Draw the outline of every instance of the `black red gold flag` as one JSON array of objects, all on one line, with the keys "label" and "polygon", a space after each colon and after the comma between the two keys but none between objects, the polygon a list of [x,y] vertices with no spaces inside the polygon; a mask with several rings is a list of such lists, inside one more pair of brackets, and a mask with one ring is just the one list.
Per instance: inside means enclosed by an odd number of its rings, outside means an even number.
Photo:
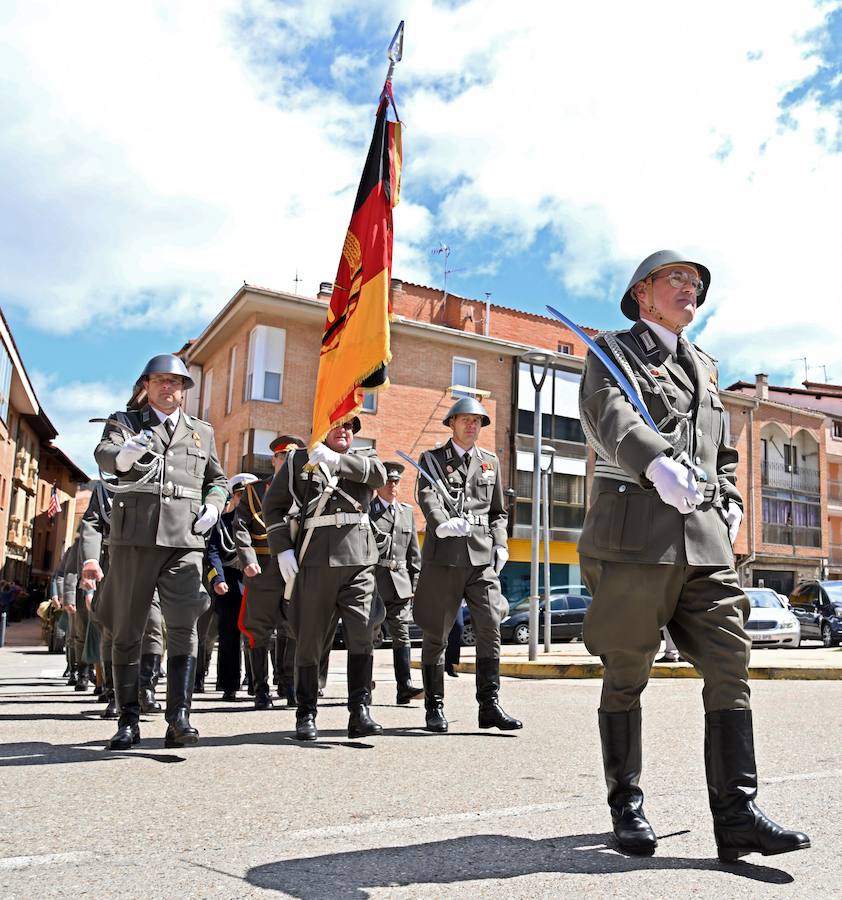
[{"label": "black red gold flag", "polygon": [[323,334],[314,404],[310,447],[322,440],[333,425],[346,420],[361,409],[364,391],[378,390],[388,385],[387,365],[391,359],[389,325],[392,312],[390,294],[393,237],[392,210],[399,200],[402,158],[401,125],[399,121],[389,121],[387,114],[390,108],[396,112],[390,81],[387,81],[380,98],[372,141],[368,152],[334,284]]}]

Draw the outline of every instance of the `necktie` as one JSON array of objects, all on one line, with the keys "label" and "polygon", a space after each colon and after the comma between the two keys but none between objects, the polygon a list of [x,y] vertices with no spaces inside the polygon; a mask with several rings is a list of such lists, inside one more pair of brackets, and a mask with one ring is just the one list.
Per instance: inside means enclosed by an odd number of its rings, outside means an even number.
[{"label": "necktie", "polygon": [[692,384],[695,385],[696,377],[695,365],[691,356],[687,342],[683,338],[679,338],[676,353],[676,359],[683,370],[688,376]]},{"label": "necktie", "polygon": [[169,417],[164,420],[164,425],[167,432],[171,439],[174,433],[175,427],[173,422]]}]

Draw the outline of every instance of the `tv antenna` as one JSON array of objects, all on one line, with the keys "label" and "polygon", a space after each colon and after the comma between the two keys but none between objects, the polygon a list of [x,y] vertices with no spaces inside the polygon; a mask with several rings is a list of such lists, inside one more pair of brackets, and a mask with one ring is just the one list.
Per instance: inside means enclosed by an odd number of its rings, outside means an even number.
[{"label": "tv antenna", "polygon": [[463,270],[463,268],[448,268],[449,256],[451,252],[451,248],[443,242],[440,242],[438,248],[432,251],[432,255],[441,255],[443,258],[443,301],[448,297],[447,284],[447,279],[449,274]]},{"label": "tv antenna", "polygon": [[304,280],[299,277],[299,273],[296,268],[295,275],[293,280],[295,285],[294,291],[297,296],[298,294],[298,285]]}]

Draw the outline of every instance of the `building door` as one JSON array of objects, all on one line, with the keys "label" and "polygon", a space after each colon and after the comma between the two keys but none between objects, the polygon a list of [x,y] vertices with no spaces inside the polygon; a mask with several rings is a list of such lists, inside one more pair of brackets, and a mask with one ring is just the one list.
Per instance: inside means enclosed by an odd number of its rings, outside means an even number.
[{"label": "building door", "polygon": [[795,573],[791,571],[761,570],[755,569],[753,572],[753,579],[752,584],[756,587],[762,586],[773,590],[788,597],[793,592],[795,584]]}]

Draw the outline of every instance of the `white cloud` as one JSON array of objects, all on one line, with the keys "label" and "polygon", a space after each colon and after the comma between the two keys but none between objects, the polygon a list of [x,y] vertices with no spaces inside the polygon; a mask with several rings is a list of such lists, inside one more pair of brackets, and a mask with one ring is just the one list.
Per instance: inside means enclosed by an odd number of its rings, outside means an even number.
[{"label": "white cloud", "polygon": [[[0,264],[6,280],[5,301],[27,307],[43,329],[74,330],[95,319],[113,323],[200,322],[216,311],[242,280],[290,290],[297,269],[308,293],[334,274],[371,126],[373,105],[350,102],[341,91],[370,82],[373,99],[382,76],[369,39],[382,33],[384,49],[399,16],[407,20],[405,53],[394,80],[405,125],[405,191],[396,213],[395,276],[423,282],[438,281],[430,247],[444,231],[497,243],[489,258],[465,261],[472,271],[488,271],[544,234],[558,241],[545,264],[571,294],[613,302],[638,261],[654,249],[673,246],[709,263],[714,281],[698,340],[736,368],[797,373],[791,358],[806,353],[842,379],[842,324],[835,298],[836,222],[842,191],[842,155],[832,150],[839,115],[808,97],[781,123],[781,99],[821,65],[805,38],[839,4],[796,0],[783,4],[654,0],[643,7],[618,0],[574,4],[472,0],[455,5],[409,0],[387,7],[374,2],[272,3],[267,0],[120,4],[46,4],[33,1],[0,11],[0,80],[16,86],[0,92],[0,192],[9,211],[0,221]],[[315,83],[308,68],[317,47],[324,72]],[[327,49],[340,34],[346,41],[331,63]],[[355,28],[362,48],[358,55],[346,49]],[[519,304],[523,298],[494,294],[498,303]]]}]

